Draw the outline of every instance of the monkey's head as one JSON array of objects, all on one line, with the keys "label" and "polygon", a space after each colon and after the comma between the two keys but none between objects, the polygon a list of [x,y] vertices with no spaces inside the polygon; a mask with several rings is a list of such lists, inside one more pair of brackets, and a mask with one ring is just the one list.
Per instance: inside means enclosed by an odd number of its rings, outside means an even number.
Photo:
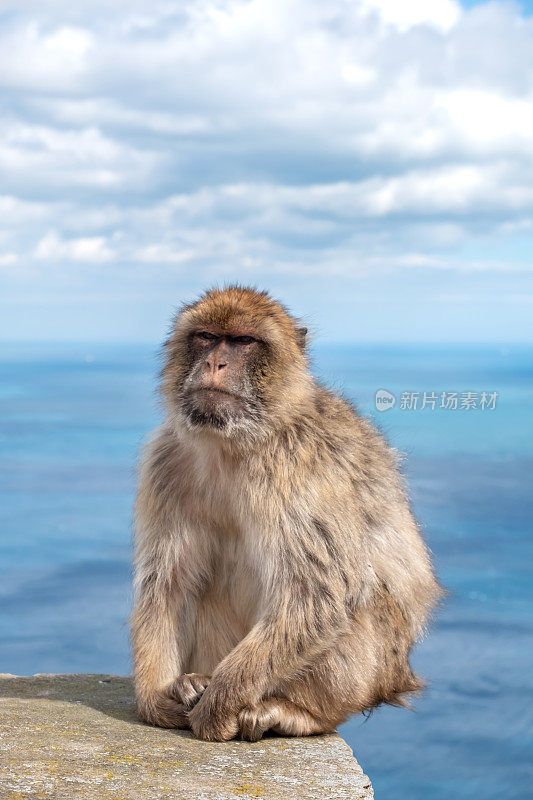
[{"label": "monkey's head", "polygon": [[166,359],[162,374],[162,391],[170,413],[191,430],[220,434],[226,437],[247,435],[256,438],[264,436],[273,426],[277,426],[309,396],[309,376],[305,354],[305,338],[306,332],[281,304],[271,299],[267,293],[237,286],[207,291],[194,304],[185,305],[175,319],[171,333],[165,345]]}]

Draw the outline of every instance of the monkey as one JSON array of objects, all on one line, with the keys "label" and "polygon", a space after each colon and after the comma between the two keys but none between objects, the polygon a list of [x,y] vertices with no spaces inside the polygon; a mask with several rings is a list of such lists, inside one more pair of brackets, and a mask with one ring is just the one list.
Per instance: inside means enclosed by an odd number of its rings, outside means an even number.
[{"label": "monkey", "polygon": [[382,703],[406,705],[408,697],[424,687],[411,669],[409,656],[441,594],[426,545],[412,513],[395,453],[373,425],[345,399],[322,385],[310,374],[306,328],[266,292],[237,285],[209,290],[179,311],[164,347],[161,389],[166,415],[143,452],[134,515],[134,603],[131,626],[136,702],[141,721],[166,728],[190,728],[196,737],[210,741],[259,740],[265,732],[299,736],[332,731],[352,714],[363,713]]}]

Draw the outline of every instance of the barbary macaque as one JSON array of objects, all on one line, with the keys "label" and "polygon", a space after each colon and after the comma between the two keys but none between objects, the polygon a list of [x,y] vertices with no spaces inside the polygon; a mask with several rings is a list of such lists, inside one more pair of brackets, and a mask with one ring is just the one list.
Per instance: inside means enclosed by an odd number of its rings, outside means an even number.
[{"label": "barbary macaque", "polygon": [[423,687],[410,668],[409,654],[439,596],[428,553],[412,515],[394,454],[374,427],[345,400],[320,385],[308,371],[305,328],[265,292],[235,286],[210,291],[178,313],[166,345],[161,387],[167,416],[143,452],[135,511],[135,605],[131,621],[138,714],[146,723],[169,728],[189,728],[201,739],[223,741],[237,736],[256,742],[268,729],[280,734],[301,735],[330,731],[350,716],[384,703],[405,704],[405,696]]}]

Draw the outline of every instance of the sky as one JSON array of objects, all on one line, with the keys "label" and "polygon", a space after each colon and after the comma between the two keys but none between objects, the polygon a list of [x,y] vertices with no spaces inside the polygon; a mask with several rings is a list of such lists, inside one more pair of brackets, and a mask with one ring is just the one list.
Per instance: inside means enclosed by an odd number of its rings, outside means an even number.
[{"label": "sky", "polygon": [[317,338],[324,341],[533,342],[533,2],[457,2],[453,0],[159,0],[25,0],[0,2],[0,340],[159,341],[176,309],[208,286],[238,283],[265,288],[305,320]]}]

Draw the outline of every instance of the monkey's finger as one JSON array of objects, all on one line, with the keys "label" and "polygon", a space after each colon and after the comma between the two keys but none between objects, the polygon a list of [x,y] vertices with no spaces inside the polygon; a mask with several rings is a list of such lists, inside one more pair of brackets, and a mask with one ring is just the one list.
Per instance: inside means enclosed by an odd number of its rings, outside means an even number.
[{"label": "monkey's finger", "polygon": [[201,694],[209,684],[211,680],[210,676],[194,674],[189,676],[192,685],[197,692],[197,693]]},{"label": "monkey's finger", "polygon": [[201,698],[203,694],[204,690],[203,689],[199,691],[198,691],[193,699],[188,702],[186,707],[188,711],[192,710]]},{"label": "monkey's finger", "polygon": [[179,702],[183,703],[188,711],[197,696],[198,695],[190,680],[190,676],[186,675],[182,675],[171,683],[165,690],[165,694],[170,698]]},{"label": "monkey's finger", "polygon": [[179,678],[175,680],[164,689],[164,694],[169,698],[178,702],[182,702],[180,687],[182,685]]},{"label": "monkey's finger", "polygon": [[181,681],[179,688],[181,699],[186,708],[189,709],[196,703],[199,698],[198,692],[190,675],[181,676],[180,682]]}]

